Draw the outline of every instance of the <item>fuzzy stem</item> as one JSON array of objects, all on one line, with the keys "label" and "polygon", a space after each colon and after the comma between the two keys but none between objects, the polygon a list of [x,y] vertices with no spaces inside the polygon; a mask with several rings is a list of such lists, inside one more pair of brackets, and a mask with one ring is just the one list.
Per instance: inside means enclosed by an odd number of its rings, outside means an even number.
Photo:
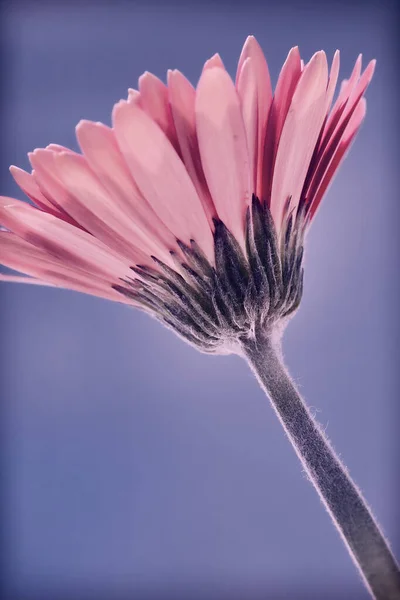
[{"label": "fuzzy stem", "polygon": [[310,413],[293,383],[283,363],[279,336],[261,337],[254,339],[248,339],[242,342],[243,351],[261,386],[270,398],[272,405],[310,480],[314,486],[342,537],[354,562],[358,568],[371,595],[377,600],[400,600],[400,571],[395,559],[378,525],[360,492],[352,481],[346,469],[339,460],[320,427]]}]

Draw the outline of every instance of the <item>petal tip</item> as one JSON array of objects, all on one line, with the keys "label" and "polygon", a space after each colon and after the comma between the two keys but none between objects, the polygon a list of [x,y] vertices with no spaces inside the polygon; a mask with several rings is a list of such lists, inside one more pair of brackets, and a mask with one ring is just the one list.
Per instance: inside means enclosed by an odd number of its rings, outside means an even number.
[{"label": "petal tip", "polygon": [[83,129],[89,127],[90,127],[95,124],[91,121],[86,119],[81,119],[77,124],[75,128],[76,133],[77,133]]},{"label": "petal tip", "polygon": [[217,68],[225,70],[224,64],[219,53],[215,53],[211,58],[206,61],[204,65],[203,70],[209,70],[215,68]]},{"label": "petal tip", "polygon": [[118,119],[122,112],[126,111],[126,107],[129,106],[128,102],[125,100],[120,100],[113,106],[112,113],[112,120],[114,124],[115,119]]}]

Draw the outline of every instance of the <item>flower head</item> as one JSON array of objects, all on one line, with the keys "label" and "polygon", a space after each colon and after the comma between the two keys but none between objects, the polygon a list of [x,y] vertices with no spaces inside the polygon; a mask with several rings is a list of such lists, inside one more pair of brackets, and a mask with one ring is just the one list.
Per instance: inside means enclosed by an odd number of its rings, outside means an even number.
[{"label": "flower head", "polygon": [[[22,281],[51,284],[130,304],[148,311],[205,352],[229,352],[241,338],[285,320],[298,306],[302,293],[302,265],[304,237],[325,192],[365,116],[364,94],[375,69],[372,61],[361,75],[361,56],[357,60],[349,80],[344,82],[331,110],[339,69],[339,52],[335,53],[329,72],[325,52],[317,52],[305,66],[296,47],[291,50],[283,66],[273,94],[266,59],[254,37],[248,38],[242,51],[234,84],[217,54],[206,62],[196,90],[179,71],[168,71],[168,86],[148,72],[139,78],[139,90],[129,90],[128,98],[114,105],[111,128],[99,123],[80,121],[76,130],[82,155],[54,144],[30,153],[31,174],[11,166],[11,174],[35,206],[7,197],[0,197],[0,255],[2,264],[32,277]],[[2,279],[21,280],[11,275]]]}]

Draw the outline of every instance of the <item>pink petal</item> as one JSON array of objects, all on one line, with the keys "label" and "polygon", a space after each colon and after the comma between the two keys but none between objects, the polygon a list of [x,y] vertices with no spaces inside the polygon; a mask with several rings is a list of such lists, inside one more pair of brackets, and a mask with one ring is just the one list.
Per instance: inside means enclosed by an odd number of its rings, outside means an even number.
[{"label": "pink petal", "polygon": [[88,121],[81,121],[75,129],[80,146],[89,165],[96,174],[105,188],[112,197],[118,199],[120,207],[126,214],[126,218],[130,220],[139,238],[151,246],[150,254],[154,254],[166,263],[170,264],[170,250],[179,251],[175,238],[163,223],[150,205],[143,197],[132,177],[119,148],[113,130],[101,123],[95,123]]},{"label": "pink petal", "polygon": [[146,72],[139,79],[139,89],[141,100],[141,107],[159,126],[165,134],[175,149],[178,149],[176,132],[169,102],[168,91],[167,86],[153,74]]},{"label": "pink petal", "polygon": [[62,203],[65,210],[89,232],[132,264],[143,264],[154,265],[150,257],[155,245],[147,244],[147,237],[138,234],[138,230],[132,223],[121,206],[117,195],[111,196],[89,168],[83,156],[66,153],[54,154],[54,163],[55,173],[64,188]]},{"label": "pink petal", "polygon": [[19,283],[61,287],[105,298],[110,300],[132,304],[134,303],[112,289],[112,281],[105,282],[93,275],[85,274],[66,266],[64,262],[47,254],[41,249],[19,238],[12,233],[0,232],[0,248],[3,264],[15,270],[26,273],[30,277],[24,277],[13,275],[0,275],[0,281],[5,281]]},{"label": "pink petal", "polygon": [[[309,191],[311,183],[318,169],[326,148],[326,141],[324,137],[327,119],[327,115],[325,118],[325,123],[321,130],[319,140],[317,144],[309,167],[302,194],[303,197],[309,199]],[[340,55],[338,49],[334,55],[331,68],[327,91],[325,113],[328,114],[331,105],[337,82],[340,63]]]},{"label": "pink petal", "polygon": [[0,197],[0,223],[20,237],[31,244],[40,248],[53,259],[61,261],[75,271],[94,275],[106,281],[113,281],[121,277],[125,277],[131,273],[129,267],[120,260],[98,240],[89,234],[51,215],[37,209],[25,203],[12,198]]},{"label": "pink petal", "polygon": [[58,216],[63,219],[62,212],[55,207],[42,193],[32,174],[29,173],[17,167],[12,165],[9,170],[17,184],[28,197],[40,208],[45,211]]},{"label": "pink petal", "polygon": [[317,52],[305,67],[295,91],[282,131],[277,153],[272,186],[271,208],[272,216],[279,231],[286,202],[291,198],[291,206],[297,208],[306,175],[325,116],[326,98],[326,92],[328,77],[328,71],[326,57],[324,52]]},{"label": "pink petal", "polygon": [[134,178],[142,193],[157,214],[174,235],[188,245],[191,239],[195,239],[211,261],[213,258],[213,239],[209,225],[200,200],[184,165],[164,134],[148,116],[148,115],[137,106],[133,106],[122,101],[114,107],[113,118],[116,137],[121,150]]},{"label": "pink petal", "polygon": [[258,100],[257,79],[255,71],[251,64],[251,58],[247,58],[241,67],[236,85],[241,104],[242,115],[245,128],[249,161],[249,167],[251,179],[251,188],[258,196],[257,183],[257,172],[260,171],[257,167],[259,147],[258,124]]},{"label": "pink petal", "polygon": [[340,54],[339,50],[336,50],[333,59],[329,76],[329,80],[328,84],[326,102],[326,112],[328,113],[331,107],[332,102],[337,83],[340,65]]},{"label": "pink petal", "polygon": [[131,265],[136,264],[149,264],[154,265],[146,246],[143,250],[131,241],[136,239],[133,231],[124,226],[132,223],[124,213],[113,203],[87,166],[83,157],[72,152],[64,153],[55,153],[48,150],[34,150],[30,158],[32,163],[40,174],[42,183],[53,197],[57,198],[58,203],[67,214],[82,227],[100,240]]},{"label": "pink petal", "polygon": [[198,85],[196,97],[196,119],[200,153],[206,178],[218,215],[238,241],[244,246],[244,229],[245,213],[250,200],[252,191],[245,129],[240,107],[240,102],[233,83],[226,71],[218,68],[204,70]]},{"label": "pink petal", "polygon": [[60,189],[50,169],[50,175],[43,167],[41,159],[41,152],[47,152],[52,155],[54,154],[50,151],[46,151],[41,149],[38,149],[33,152],[27,154],[33,169],[32,172],[32,176],[35,183],[42,194],[53,207],[53,211],[48,211],[57,216],[61,219],[77,227],[81,227],[64,209],[61,205],[59,199],[59,195]]},{"label": "pink petal", "polygon": [[139,92],[140,91],[130,88],[128,90],[128,100],[127,100],[129,103],[136,104],[142,108],[141,97],[141,96]]},{"label": "pink petal", "polygon": [[286,60],[281,70],[272,102],[267,127],[267,131],[265,139],[262,173],[263,173],[263,182],[261,194],[261,198],[270,204],[273,171],[279,142],[282,130],[289,108],[291,101],[302,71],[299,51],[297,47],[293,47],[290,51]]},{"label": "pink petal", "polygon": [[319,154],[325,153],[332,142],[337,136],[339,131],[343,131],[343,126],[345,126],[360,99],[364,94],[372,78],[375,69],[376,61],[372,59],[360,78],[361,60],[361,54],[358,58],[349,81],[343,85],[337,101],[324,129],[323,136],[319,150]]},{"label": "pink petal", "polygon": [[327,123],[324,129],[324,134],[321,146],[322,146],[326,143],[326,139],[331,137],[342,115],[349,97],[353,89],[356,85],[360,77],[362,61],[362,55],[360,54],[356,61],[351,75],[348,81],[345,82],[345,85],[342,84],[338,97],[327,120]]},{"label": "pink petal", "polygon": [[[376,64],[376,60],[371,60],[362,74],[359,80],[349,95],[348,105],[345,111],[350,112],[353,106],[358,103],[359,99],[363,96],[371,81],[375,70]],[[344,114],[343,118],[344,120],[345,116]]]},{"label": "pink petal", "polygon": [[275,124],[276,134],[275,142],[277,148],[283,126],[297,85],[301,75],[301,61],[298,47],[293,47],[290,51],[280,73],[277,84],[273,100],[276,125]]},{"label": "pink petal", "polygon": [[206,182],[201,162],[196,129],[195,104],[195,98],[196,94],[195,90],[188,80],[178,70],[168,71],[168,81],[169,99],[175,124],[182,159],[196,189],[211,227],[213,227],[212,220],[216,215],[216,211]]},{"label": "pink petal", "polygon": [[311,203],[309,211],[309,220],[312,220],[338,168],[348,151],[361,125],[366,113],[366,102],[364,98],[361,98],[349,121],[347,126],[324,173],[321,175],[315,190],[311,198]]},{"label": "pink petal", "polygon": [[206,61],[203,67],[203,71],[209,69],[213,69],[211,68],[217,67],[221,68],[225,70],[225,67],[223,62],[219,54],[215,53],[211,58]]},{"label": "pink petal", "polygon": [[[247,135],[249,154],[251,157],[252,151],[249,141],[254,125],[254,107],[251,106],[255,104],[257,124],[255,143],[256,184],[253,189],[260,198],[262,194],[263,168],[263,162],[264,148],[268,118],[272,101],[272,91],[269,71],[267,63],[261,47],[253,36],[249,36],[245,43],[239,60],[236,83],[242,106],[245,110],[244,119]],[[246,71],[251,71],[253,75],[246,74]]]},{"label": "pink petal", "polygon": [[[249,154],[251,158],[252,151],[249,141],[254,125],[254,104],[256,112],[256,135],[252,142],[255,146],[256,182],[254,190],[258,196],[262,196],[263,156],[267,124],[272,100],[272,91],[269,71],[265,57],[260,46],[253,36],[249,36],[244,45],[239,61],[236,84],[242,104],[243,114],[247,135]],[[246,71],[251,71],[252,75],[246,74]]]},{"label": "pink petal", "polygon": [[46,145],[46,150],[51,150],[51,151],[59,153],[64,152],[68,152],[72,154],[74,154],[74,152],[70,149],[61,145],[52,143],[47,146]]},{"label": "pink petal", "polygon": [[375,66],[375,61],[371,61],[358,82],[353,84],[353,88],[346,103],[343,108],[337,120],[336,127],[331,129],[329,138],[328,133],[324,134],[323,141],[318,149],[318,153],[312,172],[312,178],[305,191],[305,195],[310,202],[313,199],[325,173],[329,169],[331,162],[334,158],[337,149],[358,106],[362,97],[372,78]]},{"label": "pink petal", "polygon": [[264,107],[268,114],[268,106],[272,99],[272,91],[268,66],[263,52],[259,44],[254,36],[248,36],[243,47],[239,60],[237,69],[236,84],[238,82],[241,70],[247,58],[251,58],[256,74],[261,80],[259,83],[260,87],[259,91],[260,95],[260,105]]}]

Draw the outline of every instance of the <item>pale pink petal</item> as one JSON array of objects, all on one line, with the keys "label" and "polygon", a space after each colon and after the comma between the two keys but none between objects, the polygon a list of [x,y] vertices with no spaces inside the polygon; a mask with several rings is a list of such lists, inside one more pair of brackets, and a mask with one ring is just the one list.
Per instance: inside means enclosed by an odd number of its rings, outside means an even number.
[{"label": "pale pink petal", "polygon": [[[322,179],[329,168],[331,163],[334,159],[336,151],[353,117],[353,114],[356,110],[372,78],[375,66],[375,61],[371,61],[358,82],[353,83],[353,88],[347,101],[343,106],[343,110],[341,111],[334,128],[332,126],[329,133],[324,134],[323,141],[319,146],[317,155],[315,159],[315,164],[312,170],[310,181],[306,183],[304,194],[308,201],[312,201],[314,197]],[[360,108],[357,113],[360,114]]]},{"label": "pale pink petal", "polygon": [[[45,185],[43,185],[43,180],[34,169],[31,174],[11,165],[10,171],[16,182],[27,195],[43,210],[77,227],[81,227],[69,214],[65,212],[56,199],[49,192]],[[31,160],[32,153],[27,154]]]},{"label": "pale pink petal", "polygon": [[259,85],[260,110],[263,105],[268,114],[269,105],[272,99],[272,91],[268,66],[263,52],[259,44],[254,36],[248,36],[243,47],[238,64],[236,79],[236,83],[238,83],[241,70],[245,62],[250,57],[255,71],[260,80]]},{"label": "pale pink petal", "polygon": [[[349,96],[348,104],[346,107],[346,112],[349,113],[352,109],[355,104],[358,104],[360,98],[363,96],[371,81],[375,70],[376,64],[376,60],[371,60],[362,74],[360,78],[356,84],[353,88]],[[343,120],[346,115],[343,115]]]},{"label": "pale pink petal", "polygon": [[[249,160],[249,168],[251,180],[251,188],[258,196],[257,181],[257,163],[259,148],[258,123],[259,114],[258,113],[258,88],[257,77],[254,69],[251,64],[251,58],[247,58],[241,66],[240,73],[236,85],[241,104],[242,115],[245,128],[248,152]],[[261,169],[259,169],[260,174],[261,176]]]},{"label": "pale pink petal", "polygon": [[122,261],[111,251],[93,236],[51,215],[13,198],[0,197],[0,223],[8,229],[31,244],[45,251],[49,256],[61,261],[74,270],[93,274],[107,281],[125,277],[131,273],[129,266]]},{"label": "pale pink petal", "polygon": [[[244,120],[247,129],[246,119],[249,118],[248,124],[250,133],[254,125],[254,119],[252,115],[254,109],[251,109],[251,104],[256,103],[257,117],[256,156],[256,184],[255,189],[257,196],[261,197],[262,193],[264,148],[267,125],[269,115],[272,101],[272,93],[271,80],[267,63],[263,52],[255,37],[251,35],[247,38],[240,56],[237,74],[236,85],[243,105],[247,105],[247,116]],[[251,59],[245,70],[253,72],[251,77],[244,72],[244,76],[248,81],[248,87],[243,77],[243,68],[248,59]],[[249,132],[246,137],[249,141]],[[249,146],[249,154],[252,154]]]},{"label": "pale pink petal", "polygon": [[360,99],[364,94],[372,78],[375,69],[376,61],[374,60],[369,63],[359,79],[355,77],[360,76],[361,60],[361,55],[360,55],[355,66],[351,77],[342,88],[339,98],[341,98],[341,102],[337,107],[333,109],[332,113],[328,119],[323,135],[319,150],[319,154],[325,154],[328,150],[333,140],[337,140],[337,136],[340,136]]},{"label": "pale pink petal", "polygon": [[[263,51],[254,36],[249,36],[246,41],[243,47],[238,66],[236,84],[242,104],[245,108],[244,119],[246,130],[249,129],[247,136],[248,141],[252,129],[254,126],[254,121],[252,105],[256,104],[257,124],[255,146],[256,184],[253,188],[257,195],[261,196],[262,192],[263,158],[265,138],[267,125],[272,99],[272,90],[268,66]],[[249,156],[253,152],[248,144]],[[247,66],[243,73],[243,68],[247,61]],[[253,75],[246,74],[250,70]],[[249,63],[246,59],[250,59]]]},{"label": "pale pink petal", "polygon": [[54,151],[41,149],[37,149],[27,154],[32,167],[32,176],[42,194],[54,207],[57,214],[63,215],[63,219],[74,225],[79,226],[69,214],[65,212],[60,202],[59,192],[60,192],[59,186],[55,184],[51,169],[44,168],[41,158],[42,154],[46,157],[49,155],[53,156]]},{"label": "pale pink petal", "polygon": [[11,174],[18,185],[27,196],[40,208],[63,219],[62,212],[53,205],[42,193],[33,175],[13,165],[9,169]]},{"label": "pale pink petal", "polygon": [[137,90],[130,88],[128,90],[128,102],[139,106],[142,107],[141,100],[141,96],[138,90]]},{"label": "pale pink petal", "polygon": [[176,150],[178,150],[177,138],[173,119],[169,102],[168,91],[167,86],[159,79],[154,75],[146,71],[139,79],[139,89],[141,100],[141,106],[146,113],[156,122],[163,131]]},{"label": "pale pink petal", "polygon": [[340,54],[339,50],[336,50],[333,59],[330,71],[327,91],[326,104],[326,112],[328,113],[331,107],[332,102],[337,83],[340,65]]},{"label": "pale pink petal", "polygon": [[[87,166],[83,157],[74,153],[55,153],[48,150],[38,149],[31,155],[31,162],[41,174],[41,180],[52,196],[56,197],[63,210],[73,218],[81,226],[104,243],[112,250],[131,264],[153,264],[149,254],[137,247],[131,240],[126,238],[119,228],[120,224],[127,221],[126,216],[107,198],[108,202],[104,202],[105,193],[104,189],[102,196],[97,196],[84,187],[88,185],[88,180],[95,181],[95,177],[91,173]],[[75,165],[75,172],[71,166]]]},{"label": "pale pink petal", "polygon": [[362,55],[360,54],[357,59],[350,77],[341,87],[340,92],[329,116],[324,131],[324,138],[323,143],[326,137],[330,137],[336,127],[345,107],[349,97],[353,89],[359,80],[361,72],[362,60]]},{"label": "pale pink petal", "polygon": [[168,71],[168,81],[169,99],[175,124],[181,155],[186,168],[191,178],[202,203],[204,210],[211,228],[212,226],[212,219],[216,216],[216,212],[205,178],[201,162],[196,129],[195,102],[196,93],[195,90],[188,80],[178,70]]},{"label": "pale pink petal", "polygon": [[119,280],[104,282],[95,275],[88,273],[84,273],[67,266],[65,262],[48,254],[43,250],[31,244],[11,233],[0,232],[0,250],[3,264],[8,267],[17,271],[27,273],[28,277],[0,274],[0,281],[58,287],[69,289],[101,297],[115,301],[130,304],[135,304],[124,296],[118,293],[111,287],[113,283],[120,284]]},{"label": "pale pink petal", "polygon": [[102,185],[93,172],[89,168],[83,156],[66,153],[54,154],[53,166],[55,174],[64,187],[62,203],[66,211],[88,231],[109,247],[133,264],[143,264],[154,265],[150,257],[154,248],[154,244],[148,244],[146,236],[138,235],[138,230],[127,216],[125,211],[121,208],[118,195],[112,197]]},{"label": "pale pink petal", "polygon": [[117,141],[139,189],[161,219],[177,238],[188,244],[194,238],[211,261],[213,257],[213,237],[200,200],[183,163],[164,134],[142,109],[122,101],[114,107],[113,120]]},{"label": "pale pink petal", "polygon": [[325,117],[326,93],[328,78],[328,70],[325,52],[317,52],[306,66],[297,85],[282,131],[277,153],[273,176],[271,206],[271,213],[279,232],[281,225],[283,211],[288,200],[290,199],[291,205],[296,210],[307,172],[320,132]]},{"label": "pale pink petal", "polygon": [[310,165],[304,185],[302,196],[305,198],[309,199],[309,192],[311,183],[319,168],[319,165],[326,149],[326,144],[328,140],[325,139],[325,128],[327,121],[327,117],[331,105],[337,82],[340,63],[340,55],[338,49],[334,55],[331,68],[330,73],[327,91],[325,113],[326,111],[325,122],[321,130],[319,140],[316,146]]},{"label": "pale pink petal", "polygon": [[47,146],[46,147],[47,150],[51,150],[51,151],[59,153],[64,152],[69,152],[73,154],[75,153],[70,149],[61,145],[52,143]]},{"label": "pale pink petal", "polygon": [[196,95],[196,118],[200,152],[205,175],[217,211],[220,218],[240,243],[244,245],[244,227],[245,213],[250,201],[252,192],[246,136],[239,100],[235,87],[227,72],[219,68],[211,68],[204,71],[199,82]]},{"label": "pale pink petal", "polygon": [[209,69],[216,67],[217,67],[221,68],[225,70],[225,67],[223,62],[219,54],[215,53],[211,58],[206,61],[203,67],[203,71]]},{"label": "pale pink petal", "polygon": [[302,72],[300,55],[298,47],[293,47],[290,51],[280,73],[275,92],[273,101],[275,109],[276,129],[276,138],[275,142],[277,148],[281,133],[294,93]]},{"label": "pale pink petal", "polygon": [[126,219],[131,220],[132,226],[136,229],[138,237],[152,247],[150,254],[154,254],[163,261],[169,263],[170,259],[170,249],[179,253],[179,249],[176,243],[176,239],[142,195],[132,177],[119,148],[113,130],[101,123],[96,123],[88,121],[81,121],[76,128],[76,133],[79,144],[90,167],[94,171],[109,194],[118,201],[121,208],[126,214]]},{"label": "pale pink petal", "polygon": [[345,156],[361,125],[366,113],[366,102],[364,98],[361,98],[351,117],[343,134],[339,142],[336,147],[332,157],[327,166],[325,171],[320,174],[319,178],[316,182],[315,188],[310,197],[309,219],[311,220],[314,216],[322,199],[326,192],[337,170]]},{"label": "pale pink petal", "polygon": [[261,197],[262,200],[270,204],[273,171],[279,142],[282,130],[289,108],[291,101],[302,71],[300,55],[298,47],[294,47],[290,51],[280,73],[270,110],[264,147],[262,174],[263,174]]}]

